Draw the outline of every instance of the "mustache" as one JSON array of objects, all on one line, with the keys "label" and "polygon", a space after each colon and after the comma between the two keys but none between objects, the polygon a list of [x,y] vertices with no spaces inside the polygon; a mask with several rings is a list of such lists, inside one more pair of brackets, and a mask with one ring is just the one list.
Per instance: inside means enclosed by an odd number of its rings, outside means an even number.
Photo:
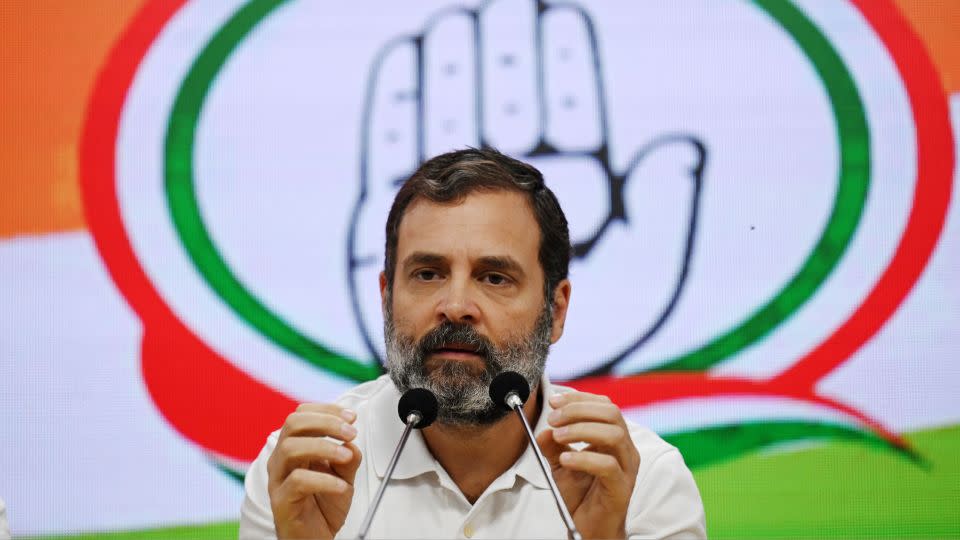
[{"label": "mustache", "polygon": [[490,340],[482,335],[472,326],[468,324],[445,321],[430,331],[420,339],[417,348],[418,355],[421,359],[434,350],[447,347],[452,344],[463,344],[475,348],[475,352],[489,362],[492,358],[495,347]]}]

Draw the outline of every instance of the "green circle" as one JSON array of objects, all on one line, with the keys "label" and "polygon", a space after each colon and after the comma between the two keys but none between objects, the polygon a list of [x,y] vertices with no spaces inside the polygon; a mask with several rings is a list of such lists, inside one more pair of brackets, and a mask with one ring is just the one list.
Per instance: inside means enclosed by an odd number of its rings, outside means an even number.
[{"label": "green circle", "polygon": [[[270,309],[238,279],[216,247],[202,219],[197,197],[193,172],[193,156],[197,126],[205,100],[218,74],[239,43],[284,0],[252,0],[241,8],[217,31],[192,64],[178,91],[169,120],[165,143],[165,190],[174,226],[191,261],[208,284],[241,319],[276,344],[318,368],[357,381],[373,379],[381,373],[378,365],[347,357],[315,341]],[[869,137],[863,105],[849,71],[823,34],[791,3],[779,0],[753,0],[756,4],[785,29],[811,61],[827,91],[834,114],[841,156],[837,192],[829,219],[819,239],[799,270],[773,298],[737,325],[694,350],[659,364],[653,370],[703,370],[717,364],[762,338],[799,309],[822,284],[841,259],[860,221],[869,186],[870,164]]]}]

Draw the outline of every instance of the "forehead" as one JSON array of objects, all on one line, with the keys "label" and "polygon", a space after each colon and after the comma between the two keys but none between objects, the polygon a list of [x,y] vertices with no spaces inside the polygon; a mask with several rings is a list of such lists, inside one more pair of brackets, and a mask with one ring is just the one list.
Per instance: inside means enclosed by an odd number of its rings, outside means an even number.
[{"label": "forehead", "polygon": [[472,257],[495,256],[511,256],[524,265],[539,265],[540,231],[531,207],[524,194],[510,191],[478,192],[467,195],[462,201],[455,203],[437,203],[424,199],[417,199],[406,209],[398,230],[397,259],[401,262],[406,255],[413,252],[428,252],[449,257],[462,256]]}]

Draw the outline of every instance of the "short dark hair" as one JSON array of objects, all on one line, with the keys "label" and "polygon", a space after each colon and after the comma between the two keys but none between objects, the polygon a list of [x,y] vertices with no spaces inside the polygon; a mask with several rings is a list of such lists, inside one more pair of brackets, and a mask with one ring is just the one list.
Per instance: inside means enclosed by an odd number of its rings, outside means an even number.
[{"label": "short dark hair", "polygon": [[512,191],[525,194],[540,229],[539,261],[544,272],[546,301],[549,302],[555,288],[568,274],[569,263],[572,253],[567,220],[554,193],[546,186],[541,172],[531,165],[505,155],[492,148],[469,148],[439,155],[424,162],[404,183],[393,201],[386,224],[385,269],[388,290],[392,288],[395,271],[399,227],[406,209],[419,197],[438,203],[457,203],[473,192]]}]

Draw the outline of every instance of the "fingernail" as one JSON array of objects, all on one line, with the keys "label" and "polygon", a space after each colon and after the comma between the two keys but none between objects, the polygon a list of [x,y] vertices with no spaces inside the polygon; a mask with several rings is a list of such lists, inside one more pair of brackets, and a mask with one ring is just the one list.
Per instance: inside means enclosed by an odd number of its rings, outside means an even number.
[{"label": "fingernail", "polygon": [[346,482],[341,479],[338,479],[335,485],[335,489],[342,493],[343,492],[347,491],[347,490],[349,486]]},{"label": "fingernail", "polygon": [[554,424],[559,421],[562,417],[562,411],[560,410],[553,410],[548,417],[548,423],[553,424]]},{"label": "fingernail", "polygon": [[353,454],[350,450],[340,445],[335,451],[338,458],[343,460],[347,460],[351,458]]},{"label": "fingernail", "polygon": [[563,398],[562,394],[555,394],[551,396],[550,395],[549,401],[550,405],[554,407],[556,407],[562,404],[563,400]]},{"label": "fingernail", "polygon": [[560,438],[564,437],[567,433],[569,428],[565,427],[561,427],[554,430],[554,434],[555,438]]},{"label": "fingernail", "polygon": [[350,438],[354,437],[357,433],[356,428],[349,424],[341,424],[341,432],[343,436]]},{"label": "fingernail", "polygon": [[565,464],[569,464],[572,460],[573,456],[571,452],[564,452],[560,454],[560,458],[561,463]]},{"label": "fingernail", "polygon": [[341,409],[340,416],[348,422],[352,422],[356,417],[356,413],[349,409]]}]

